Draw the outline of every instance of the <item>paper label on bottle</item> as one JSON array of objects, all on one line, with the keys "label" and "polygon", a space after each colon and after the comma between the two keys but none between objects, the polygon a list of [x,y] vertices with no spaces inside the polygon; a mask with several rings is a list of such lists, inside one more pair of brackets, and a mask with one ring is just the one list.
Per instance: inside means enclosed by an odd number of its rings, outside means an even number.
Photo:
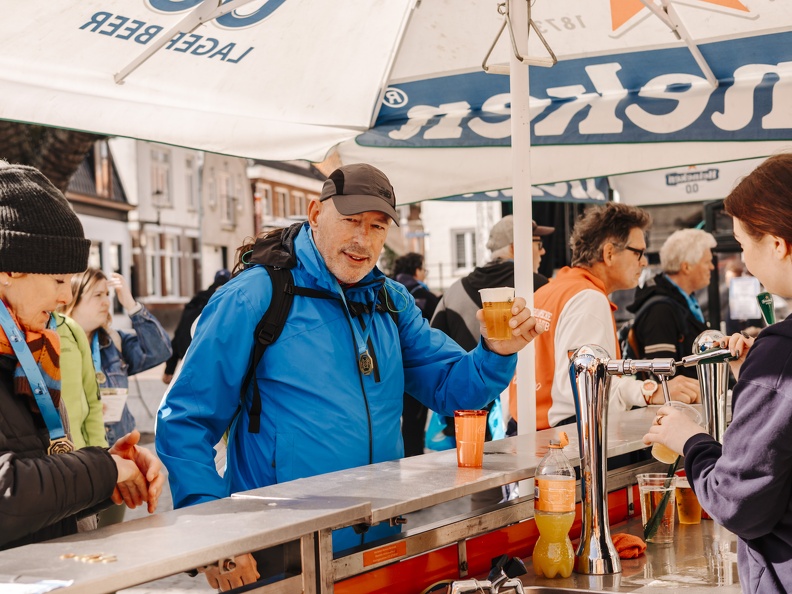
[{"label": "paper label on bottle", "polygon": [[550,477],[535,477],[535,493],[534,506],[536,510],[551,512],[567,512],[574,511],[575,507],[575,481],[573,477],[555,476]]}]

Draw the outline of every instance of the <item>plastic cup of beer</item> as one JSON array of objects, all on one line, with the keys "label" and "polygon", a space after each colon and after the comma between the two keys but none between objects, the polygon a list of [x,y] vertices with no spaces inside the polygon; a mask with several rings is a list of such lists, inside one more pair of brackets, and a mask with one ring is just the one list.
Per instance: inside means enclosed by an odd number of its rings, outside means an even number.
[{"label": "plastic cup of beer", "polygon": [[483,454],[488,410],[458,410],[454,413],[458,467],[481,468],[483,464]]},{"label": "plastic cup of beer", "polygon": [[513,316],[511,310],[515,295],[514,287],[500,287],[496,288],[479,289],[483,307],[485,324],[487,332],[487,338],[493,340],[507,340],[512,338],[512,328],[508,325]]},{"label": "plastic cup of beer", "polygon": [[[651,453],[654,458],[662,463],[673,464],[678,456],[678,454],[664,445],[656,442],[652,447]],[[665,405],[682,411],[686,414],[698,425],[702,426],[702,418],[700,413],[690,405],[675,401],[673,401]]]},{"label": "plastic cup of beer", "polygon": [[694,524],[700,524],[702,516],[702,509],[695,494],[690,485],[687,477],[677,477],[675,495],[679,523],[687,525]]},{"label": "plastic cup of beer", "polygon": [[676,476],[669,477],[666,473],[644,473],[636,475],[641,501],[641,513],[643,526],[646,527],[658,508],[664,505],[657,529],[653,536],[646,539],[647,543],[664,544],[672,543],[674,539],[674,517]]}]

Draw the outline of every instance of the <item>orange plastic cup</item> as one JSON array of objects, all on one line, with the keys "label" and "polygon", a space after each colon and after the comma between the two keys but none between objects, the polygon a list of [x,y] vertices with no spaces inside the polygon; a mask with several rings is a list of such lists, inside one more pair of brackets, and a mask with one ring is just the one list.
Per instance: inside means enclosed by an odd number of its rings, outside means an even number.
[{"label": "orange plastic cup", "polygon": [[488,410],[459,410],[454,412],[458,467],[481,468],[483,464],[483,453]]}]

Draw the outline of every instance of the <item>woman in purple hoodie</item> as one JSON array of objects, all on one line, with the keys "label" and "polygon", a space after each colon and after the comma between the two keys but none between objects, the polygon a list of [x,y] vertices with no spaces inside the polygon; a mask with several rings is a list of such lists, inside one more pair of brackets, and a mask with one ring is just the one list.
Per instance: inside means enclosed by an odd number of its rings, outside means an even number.
[{"label": "woman in purple hoodie", "polygon": [[[660,408],[655,422],[644,437],[645,444],[659,442],[684,455],[686,473],[702,506],[714,520],[738,536],[738,569],[743,592],[792,592],[792,321],[791,317],[767,327],[754,340],[737,334],[730,337],[728,345],[733,354],[740,353],[740,357],[730,364],[737,381],[733,394],[732,422],[726,431],[721,445],[678,411],[667,407]],[[768,159],[739,183],[725,201],[726,212],[733,217],[734,235],[741,246],[746,267],[771,293],[787,298],[792,297],[792,154],[779,154]]]}]

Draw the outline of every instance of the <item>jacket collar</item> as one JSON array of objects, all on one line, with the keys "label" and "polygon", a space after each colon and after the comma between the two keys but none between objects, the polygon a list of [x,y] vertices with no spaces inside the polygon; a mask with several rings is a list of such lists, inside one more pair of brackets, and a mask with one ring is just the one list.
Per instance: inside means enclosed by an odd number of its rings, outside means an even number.
[{"label": "jacket collar", "polygon": [[604,295],[608,298],[609,305],[612,311],[616,311],[619,307],[611,301],[606,291],[604,282],[588,270],[584,268],[576,266],[577,267],[565,267],[560,270],[557,275],[559,279],[562,278],[570,280],[577,278],[585,281],[591,284]]}]

